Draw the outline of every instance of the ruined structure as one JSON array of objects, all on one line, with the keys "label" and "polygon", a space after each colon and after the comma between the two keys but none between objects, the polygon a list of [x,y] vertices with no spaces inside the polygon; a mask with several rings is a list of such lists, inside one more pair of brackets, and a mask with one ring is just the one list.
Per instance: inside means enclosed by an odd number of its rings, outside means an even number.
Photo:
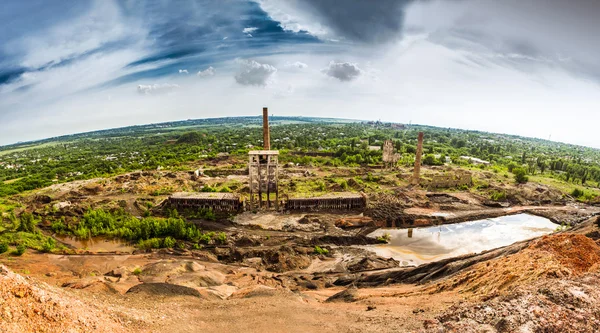
[{"label": "ruined structure", "polygon": [[241,212],[245,206],[239,195],[230,193],[187,193],[181,192],[179,193],[175,193],[169,197],[168,202],[170,206],[178,210],[190,210],[209,209],[215,212],[222,212],[226,213]]},{"label": "ruined structure", "polygon": [[278,209],[279,201],[278,176],[278,159],[279,151],[270,151],[270,132],[268,118],[268,110],[265,106],[263,109],[263,140],[264,150],[254,151],[249,151],[249,162],[248,166],[249,172],[249,189],[250,199],[249,203],[251,209],[257,208],[273,208]]},{"label": "ruined structure", "polygon": [[440,175],[436,175],[431,179],[427,185],[428,189],[443,188],[448,188],[462,186],[466,185],[467,186],[472,186],[472,177],[470,173],[466,172],[461,173]]},{"label": "ruined structure", "polygon": [[413,178],[412,183],[414,185],[419,185],[420,179],[420,172],[422,155],[423,145],[423,138],[424,134],[423,132],[419,132],[418,136],[418,140],[416,154],[414,170]]},{"label": "ruined structure", "polygon": [[383,149],[383,158],[384,168],[395,168],[397,164],[400,159],[400,154],[396,153],[394,153],[394,145],[392,140],[387,140],[384,142]]},{"label": "ruined structure", "polygon": [[337,195],[316,197],[310,198],[290,198],[285,201],[285,210],[290,211],[306,211],[329,210],[361,210],[366,208],[367,204],[367,199],[365,195],[353,193],[345,193]]}]

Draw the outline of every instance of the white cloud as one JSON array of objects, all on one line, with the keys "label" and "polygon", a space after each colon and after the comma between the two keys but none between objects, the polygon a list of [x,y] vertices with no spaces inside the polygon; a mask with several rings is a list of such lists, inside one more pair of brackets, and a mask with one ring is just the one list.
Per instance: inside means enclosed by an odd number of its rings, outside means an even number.
[{"label": "white cloud", "polygon": [[284,67],[286,68],[299,69],[304,69],[308,68],[308,65],[304,63],[297,61],[296,62],[290,63],[285,63]]},{"label": "white cloud", "polygon": [[202,77],[210,77],[215,75],[216,74],[216,70],[211,66],[206,69],[207,70],[199,71],[197,74],[197,76]]},{"label": "white cloud", "polygon": [[95,1],[88,13],[72,21],[57,25],[39,35],[29,36],[16,42],[9,47],[17,52],[25,52],[21,64],[26,67],[37,67],[59,62],[82,55],[99,48],[109,43],[118,41],[127,38],[140,40],[145,32],[133,22],[124,20],[118,5],[112,1]]},{"label": "white cloud", "polygon": [[137,88],[138,93],[145,95],[156,95],[170,93],[179,88],[180,88],[180,86],[176,84],[154,84],[152,85],[138,85]]},{"label": "white cloud", "polygon": [[186,69],[179,69],[179,73],[182,74],[189,74],[188,70]]},{"label": "white cloud", "polygon": [[250,34],[254,32],[259,29],[256,27],[247,27],[242,30],[242,33],[246,34]]},{"label": "white cloud", "polygon": [[356,63],[344,62],[339,62],[331,61],[327,67],[321,70],[321,72],[328,76],[333,77],[341,81],[350,81],[355,79],[359,77],[363,72]]},{"label": "white cloud", "polygon": [[296,32],[305,31],[315,36],[322,38],[327,38],[328,36],[332,36],[332,33],[327,27],[320,24],[313,14],[312,14],[307,11],[301,10],[296,1],[282,0],[255,0],[265,12],[267,12],[272,19],[280,23],[280,26],[285,30]]},{"label": "white cloud", "polygon": [[272,81],[272,76],[277,72],[276,68],[268,64],[261,64],[254,60],[236,60],[237,63],[240,64],[240,71],[235,75],[235,79],[237,83],[244,85],[266,86],[268,84]]}]

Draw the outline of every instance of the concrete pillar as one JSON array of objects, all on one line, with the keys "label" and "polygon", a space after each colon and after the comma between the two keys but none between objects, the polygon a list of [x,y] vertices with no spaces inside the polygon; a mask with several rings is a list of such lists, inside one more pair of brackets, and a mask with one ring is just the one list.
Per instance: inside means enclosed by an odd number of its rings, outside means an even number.
[{"label": "concrete pillar", "polygon": [[264,149],[266,150],[270,150],[270,135],[269,122],[268,109],[267,107],[263,107],[263,141]]},{"label": "concrete pillar", "polygon": [[412,180],[413,185],[419,185],[420,179],[420,173],[421,163],[423,148],[423,138],[424,134],[423,132],[419,132],[418,137],[417,149],[416,153],[415,164],[414,168],[413,181]]}]

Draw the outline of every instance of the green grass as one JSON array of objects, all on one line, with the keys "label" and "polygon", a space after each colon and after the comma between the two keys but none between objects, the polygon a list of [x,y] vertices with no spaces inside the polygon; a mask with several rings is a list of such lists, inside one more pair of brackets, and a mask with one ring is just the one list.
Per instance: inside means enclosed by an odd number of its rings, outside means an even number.
[{"label": "green grass", "polygon": [[532,176],[529,176],[529,181],[541,184],[550,186],[562,192],[563,194],[570,195],[574,192],[575,189],[580,189],[585,188],[585,191],[590,193],[595,196],[600,196],[600,189],[595,188],[587,186],[583,186],[576,184],[570,183],[560,180],[553,178],[547,177],[543,175],[536,175]]},{"label": "green grass", "polygon": [[49,252],[60,251],[66,249],[63,245],[57,244],[53,238],[45,235],[38,231],[33,233],[25,232],[19,231],[21,232],[3,232],[0,236],[0,243],[4,243],[9,245],[16,246],[23,245],[24,247],[33,249],[44,252]]}]

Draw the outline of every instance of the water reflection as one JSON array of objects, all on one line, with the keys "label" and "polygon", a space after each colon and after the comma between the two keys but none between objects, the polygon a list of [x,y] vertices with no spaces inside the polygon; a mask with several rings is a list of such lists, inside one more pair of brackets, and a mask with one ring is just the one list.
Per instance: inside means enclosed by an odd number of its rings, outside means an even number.
[{"label": "water reflection", "polygon": [[472,253],[476,253],[508,245],[523,240],[537,237],[551,233],[556,229],[557,225],[545,218],[526,214],[508,216],[425,228],[405,229],[380,229],[370,234],[373,238],[387,234],[391,235],[390,244],[366,247],[384,257],[390,257],[400,261],[404,265],[417,265],[442,259]]}]

